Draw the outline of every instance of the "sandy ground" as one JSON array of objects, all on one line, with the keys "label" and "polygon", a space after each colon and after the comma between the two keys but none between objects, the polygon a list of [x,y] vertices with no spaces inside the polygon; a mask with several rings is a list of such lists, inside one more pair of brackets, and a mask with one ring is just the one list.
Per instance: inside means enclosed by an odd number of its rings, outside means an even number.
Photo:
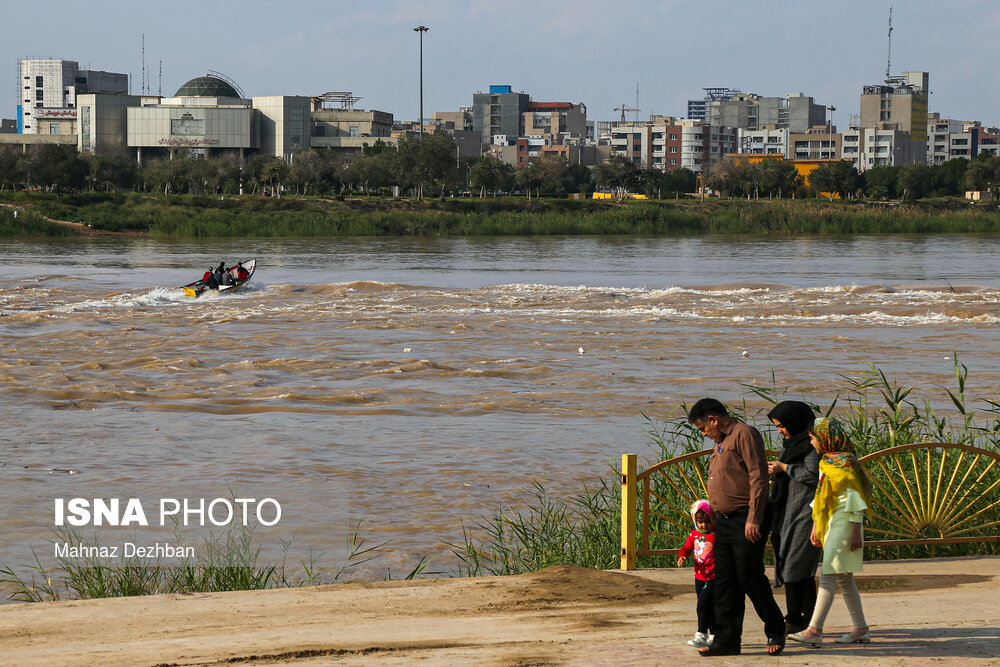
[{"label": "sandy ground", "polygon": [[302,663],[306,664],[551,665],[771,664],[838,665],[1000,664],[1000,557],[868,563],[861,581],[862,596],[873,636],[871,645],[834,645],[831,640],[850,625],[842,600],[836,600],[826,629],[830,643],[819,650],[791,643],[781,657],[766,656],[761,622],[748,612],[742,657],[702,659],[685,643],[695,631],[693,581],[690,570],[597,571],[561,566],[518,577],[436,580],[345,585],[235,593],[177,595],[0,606],[0,665],[185,665]]}]

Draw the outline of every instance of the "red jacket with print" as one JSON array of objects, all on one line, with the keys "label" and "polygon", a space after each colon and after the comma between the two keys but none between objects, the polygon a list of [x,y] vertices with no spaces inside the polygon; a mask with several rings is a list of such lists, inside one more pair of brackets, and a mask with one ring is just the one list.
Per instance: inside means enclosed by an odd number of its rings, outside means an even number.
[{"label": "red jacket with print", "polygon": [[715,563],[714,552],[714,533],[704,534],[697,530],[692,530],[679,553],[679,558],[686,559],[693,551],[694,557],[694,571],[696,579],[704,581],[715,579],[714,568]]}]

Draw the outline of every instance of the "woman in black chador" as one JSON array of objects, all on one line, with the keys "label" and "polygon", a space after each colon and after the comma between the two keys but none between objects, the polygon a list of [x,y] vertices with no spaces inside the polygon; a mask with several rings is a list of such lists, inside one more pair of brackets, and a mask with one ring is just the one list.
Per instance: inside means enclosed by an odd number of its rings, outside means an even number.
[{"label": "woman in black chador", "polygon": [[784,438],[783,448],[777,461],[769,462],[768,467],[772,482],[769,501],[772,505],[773,523],[771,539],[775,556],[775,585],[785,587],[786,607],[786,633],[798,632],[808,626],[816,600],[816,586],[814,577],[821,551],[809,542],[812,525],[811,507],[819,477],[819,456],[810,444],[809,429],[815,421],[815,413],[806,403],[799,401],[782,401],[769,412],[768,416]]}]

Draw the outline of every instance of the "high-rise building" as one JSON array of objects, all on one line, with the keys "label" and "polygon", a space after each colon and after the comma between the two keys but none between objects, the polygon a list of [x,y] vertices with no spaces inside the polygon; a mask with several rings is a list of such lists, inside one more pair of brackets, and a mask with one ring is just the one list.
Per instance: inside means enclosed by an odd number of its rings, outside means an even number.
[{"label": "high-rise building", "polygon": [[128,93],[128,75],[95,70],[81,70],[76,61],[62,60],[19,60],[17,121],[19,134],[72,134],[76,133],[77,107],[77,95],[91,93]]},{"label": "high-rise building", "polygon": [[[904,72],[902,76],[887,77],[884,83],[864,86],[860,98],[861,105],[860,121],[857,126],[850,128],[857,138],[856,142],[861,150],[855,164],[861,169],[880,164],[899,165],[917,164],[926,161],[928,133],[928,84],[929,76],[927,72]],[[876,140],[874,144],[860,142],[865,135]]]}]

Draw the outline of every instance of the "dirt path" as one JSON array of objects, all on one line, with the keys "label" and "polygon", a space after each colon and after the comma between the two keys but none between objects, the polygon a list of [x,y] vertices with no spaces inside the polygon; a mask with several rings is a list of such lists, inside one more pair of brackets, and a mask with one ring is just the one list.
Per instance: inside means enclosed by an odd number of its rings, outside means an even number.
[{"label": "dirt path", "polygon": [[[0,665],[191,665],[300,663],[304,664],[595,665],[705,664],[686,643],[695,630],[692,576],[687,570],[648,570],[635,573],[605,572],[562,566],[518,577],[393,582],[216,594],[168,595],[134,598],[0,606]],[[716,660],[712,664],[880,665],[949,664],[975,665],[1000,664],[1000,557],[867,563],[861,591],[873,637],[871,645],[834,645],[831,639],[848,629],[849,621],[842,599],[836,599],[827,628],[829,644],[819,650],[791,644],[780,659],[765,655],[761,622],[748,612],[743,656]]]},{"label": "dirt path", "polygon": [[[37,212],[33,211],[38,216],[50,222],[71,228],[77,235],[87,237],[141,237],[146,233],[134,230],[124,231],[114,231],[95,229],[87,225],[81,223],[66,221],[52,219]],[[32,208],[8,203],[0,203],[0,206],[8,207],[17,211],[24,212]]]}]

